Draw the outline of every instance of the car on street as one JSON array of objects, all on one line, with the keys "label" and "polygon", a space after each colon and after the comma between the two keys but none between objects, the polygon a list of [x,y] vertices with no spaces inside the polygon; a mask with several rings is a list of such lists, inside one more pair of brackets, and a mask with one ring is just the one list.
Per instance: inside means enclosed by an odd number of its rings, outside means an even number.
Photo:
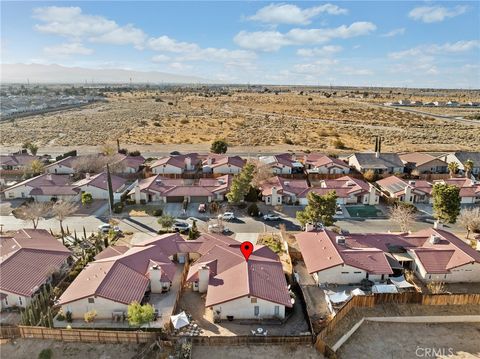
[{"label": "car on street", "polygon": [[234,232],[231,231],[231,230],[219,224],[217,224],[216,223],[208,226],[208,232],[210,233],[214,233],[228,235]]},{"label": "car on street", "polygon": [[190,230],[191,226],[189,223],[185,222],[177,221],[177,223],[176,221],[172,227],[173,230],[177,232],[185,232],[189,230]]},{"label": "car on street", "polygon": [[119,227],[117,226],[113,226],[110,224],[106,223],[99,226],[98,227],[99,231],[103,233],[108,233],[112,228],[115,233],[120,233],[121,231]]},{"label": "car on street", "polygon": [[271,214],[267,214],[263,216],[263,219],[266,221],[276,221],[281,220],[281,217],[275,214],[269,213]]},{"label": "car on street", "polygon": [[235,219],[235,216],[233,212],[226,212],[224,213],[219,215],[218,218],[224,220],[228,221],[231,220]]},{"label": "car on street", "polygon": [[201,213],[205,213],[206,211],[206,205],[205,203],[201,203],[200,205],[199,203],[198,212]]}]

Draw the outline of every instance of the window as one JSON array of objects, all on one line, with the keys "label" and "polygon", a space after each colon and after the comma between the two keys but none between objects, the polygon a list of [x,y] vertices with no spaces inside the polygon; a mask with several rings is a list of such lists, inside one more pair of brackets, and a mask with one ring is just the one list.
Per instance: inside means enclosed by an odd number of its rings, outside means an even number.
[{"label": "window", "polygon": [[257,298],[253,298],[252,296],[251,301],[251,303],[257,303]]},{"label": "window", "polygon": [[88,303],[95,303],[94,300],[94,298],[88,298]]},{"label": "window", "polygon": [[349,272],[341,272],[341,274],[349,274]]},{"label": "window", "polygon": [[21,296],[17,297],[19,298],[19,301],[18,302],[21,307],[23,305],[22,298]]},{"label": "window", "polygon": [[8,296],[6,296],[4,300],[5,301],[5,305],[8,306],[9,305],[8,302]]},{"label": "window", "polygon": [[355,271],[354,274],[361,274],[361,271]]},{"label": "window", "polygon": [[279,306],[274,306],[274,315],[278,317],[279,315]]},{"label": "window", "polygon": [[254,316],[258,317],[259,315],[259,306],[254,306]]}]

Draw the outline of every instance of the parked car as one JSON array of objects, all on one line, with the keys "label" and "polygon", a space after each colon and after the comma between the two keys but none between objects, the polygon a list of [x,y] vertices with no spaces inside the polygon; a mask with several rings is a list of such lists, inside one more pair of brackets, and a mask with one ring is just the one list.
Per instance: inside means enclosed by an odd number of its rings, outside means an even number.
[{"label": "parked car", "polygon": [[172,227],[173,230],[177,232],[185,232],[189,230],[190,230],[191,226],[189,223],[183,222],[175,222],[173,226]]},{"label": "parked car", "polygon": [[335,214],[338,215],[343,215],[343,211],[341,207],[337,205]]},{"label": "parked car", "polygon": [[223,226],[219,224],[212,224],[208,226],[208,232],[210,233],[214,233],[228,235],[234,233],[230,229]]},{"label": "parked car", "polygon": [[115,233],[120,233],[121,231],[119,227],[117,226],[113,226],[107,223],[105,224],[101,224],[103,225],[98,226],[99,231],[103,233],[108,233],[112,228]]},{"label": "parked car", "polygon": [[[314,226],[312,227],[316,230],[324,230],[325,228],[323,224],[324,223],[317,222],[319,223],[313,223],[315,224],[309,223],[305,224],[308,226]],[[305,226],[302,226],[301,229],[302,231],[306,229]]]},{"label": "parked car", "polygon": [[231,220],[235,219],[235,216],[233,212],[226,212],[224,213],[219,215],[218,218],[224,220]]},{"label": "parked car", "polygon": [[275,214],[267,214],[263,216],[263,219],[266,221],[276,221],[281,220],[281,217]]},{"label": "parked car", "polygon": [[205,213],[206,211],[206,204],[202,203],[200,205],[199,203],[198,212],[201,213]]}]

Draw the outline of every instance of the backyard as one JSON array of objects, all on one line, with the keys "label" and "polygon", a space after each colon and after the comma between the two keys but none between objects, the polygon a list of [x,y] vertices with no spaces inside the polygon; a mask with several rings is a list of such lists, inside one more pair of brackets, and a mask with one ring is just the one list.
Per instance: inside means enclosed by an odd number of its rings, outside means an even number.
[{"label": "backyard", "polygon": [[368,218],[377,217],[382,214],[381,209],[380,211],[377,207],[370,205],[356,205],[352,206],[345,206],[346,209],[351,218]]}]

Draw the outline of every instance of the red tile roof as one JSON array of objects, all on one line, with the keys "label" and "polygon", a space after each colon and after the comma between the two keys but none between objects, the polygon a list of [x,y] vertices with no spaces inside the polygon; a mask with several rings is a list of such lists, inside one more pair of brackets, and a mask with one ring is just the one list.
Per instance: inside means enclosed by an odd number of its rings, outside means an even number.
[{"label": "red tile roof", "polygon": [[336,167],[349,168],[349,165],[337,158],[327,156],[327,155],[319,153],[311,153],[304,156],[304,165],[310,165],[314,167],[328,167],[326,168]]},{"label": "red tile roof", "polygon": [[[90,175],[90,178],[85,178],[75,183],[74,182],[74,186],[79,187],[85,186],[87,185],[99,188],[103,190],[108,190],[107,172],[102,172],[95,175]],[[111,175],[112,188],[114,192],[118,191],[126,184],[127,180],[121,177],[116,176],[112,174]]]},{"label": "red tile roof", "polygon": [[58,270],[71,254],[69,250],[65,247],[54,237],[47,230],[37,230],[29,229],[27,230],[20,230],[11,237],[0,237],[0,270],[1,274],[0,279],[0,290],[13,293],[24,296],[30,297],[41,285],[45,283],[54,270]]},{"label": "red tile roof", "polygon": [[308,184],[306,180],[294,180],[286,179],[281,177],[275,176],[265,181],[261,184],[260,188],[262,192],[262,195],[267,196],[272,194],[272,188],[275,187],[280,194],[284,193],[288,193],[298,195],[308,189]]},{"label": "red tile roof", "polygon": [[164,157],[159,159],[152,163],[150,167],[152,168],[160,166],[169,164],[169,165],[183,169],[185,168],[185,160],[186,158],[190,158],[192,165],[194,166],[199,163],[201,163],[201,159],[199,157],[198,153],[190,153],[190,154],[170,156]]},{"label": "red tile roof", "polygon": [[209,154],[205,160],[203,160],[202,164],[203,166],[207,166],[211,168],[215,168],[224,165],[229,165],[241,168],[245,165],[246,161],[240,157],[238,156],[230,156],[222,154]]}]

